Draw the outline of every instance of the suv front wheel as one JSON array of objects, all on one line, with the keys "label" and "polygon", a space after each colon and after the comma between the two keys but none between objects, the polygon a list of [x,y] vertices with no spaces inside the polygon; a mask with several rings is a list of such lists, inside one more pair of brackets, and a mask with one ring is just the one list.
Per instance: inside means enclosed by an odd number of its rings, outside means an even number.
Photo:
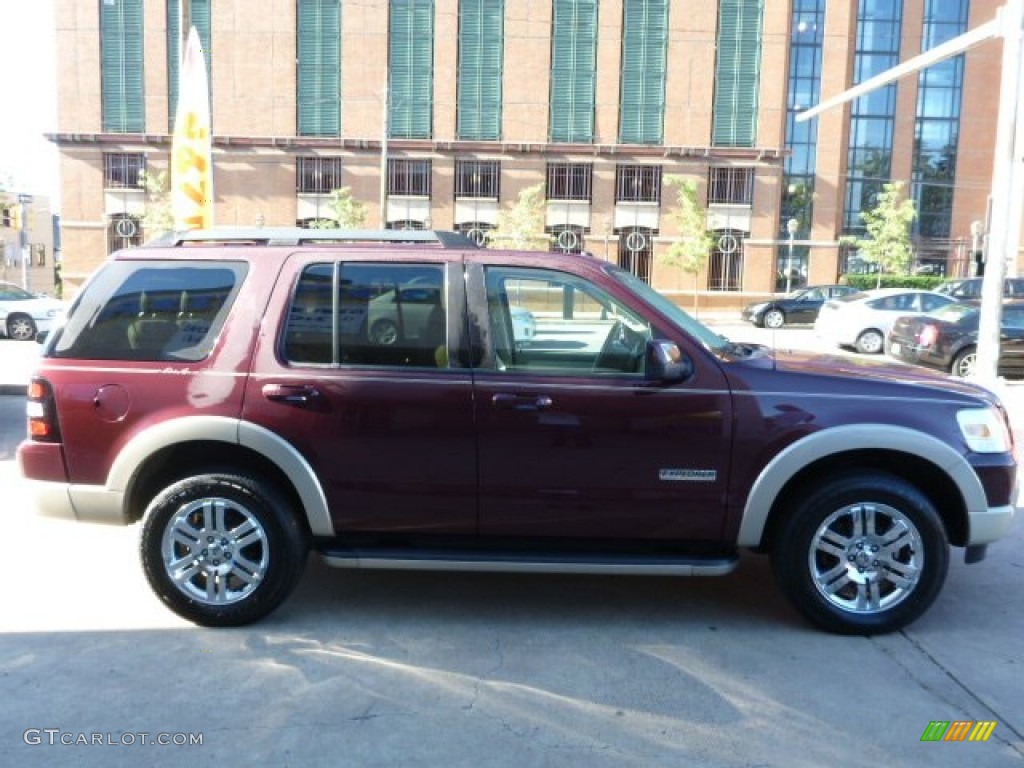
[{"label": "suv front wheel", "polygon": [[772,554],[772,567],[781,589],[797,609],[821,628],[843,634],[873,634],[897,630],[919,617],[936,598],[944,582],[948,567],[948,544],[942,523],[931,501],[905,480],[882,473],[859,472],[842,475],[822,484],[803,497],[779,532]]},{"label": "suv front wheel", "polygon": [[212,473],[187,478],[172,484],[155,497],[144,515],[141,540],[142,564],[151,588],[169,608],[188,620],[204,626],[238,626],[258,620],[276,608],[293,589],[301,575],[308,550],[307,538],[290,506],[274,487],[247,475]]}]

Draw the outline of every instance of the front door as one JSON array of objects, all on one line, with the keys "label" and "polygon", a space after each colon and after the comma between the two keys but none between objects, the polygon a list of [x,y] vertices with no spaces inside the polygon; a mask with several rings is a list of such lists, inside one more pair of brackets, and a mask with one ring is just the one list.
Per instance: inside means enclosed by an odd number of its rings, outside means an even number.
[{"label": "front door", "polygon": [[[714,540],[720,538],[728,478],[730,399],[724,378],[716,365],[699,366],[691,380],[668,387],[645,379],[646,341],[664,335],[641,310],[617,299],[591,281],[557,270],[491,265],[470,278],[471,290],[486,291],[485,330],[491,352],[475,375],[480,477],[480,531],[482,535],[585,538]],[[519,338],[513,317],[531,313],[537,328],[531,339]]]}]

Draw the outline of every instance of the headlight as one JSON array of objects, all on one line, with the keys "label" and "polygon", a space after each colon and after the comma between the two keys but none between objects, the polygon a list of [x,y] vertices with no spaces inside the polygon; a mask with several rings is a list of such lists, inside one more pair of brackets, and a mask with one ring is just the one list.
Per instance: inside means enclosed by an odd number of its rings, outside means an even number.
[{"label": "headlight", "polygon": [[973,451],[979,453],[1002,453],[1011,451],[1011,440],[1006,424],[1001,415],[993,408],[974,408],[957,411],[957,418],[961,432],[969,448]]}]

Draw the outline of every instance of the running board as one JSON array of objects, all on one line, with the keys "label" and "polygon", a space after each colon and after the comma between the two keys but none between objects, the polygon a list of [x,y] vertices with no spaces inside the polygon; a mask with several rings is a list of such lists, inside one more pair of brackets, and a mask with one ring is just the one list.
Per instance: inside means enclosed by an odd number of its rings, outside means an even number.
[{"label": "running board", "polygon": [[596,574],[655,576],[719,576],[733,572],[739,563],[739,557],[735,555],[716,557],[684,557],[676,555],[639,556],[634,553],[618,556],[608,553],[585,554],[581,553],[542,553],[492,552],[476,553],[457,551],[384,549],[328,551],[322,557],[328,565],[341,568],[429,571],[460,571],[516,573]]}]

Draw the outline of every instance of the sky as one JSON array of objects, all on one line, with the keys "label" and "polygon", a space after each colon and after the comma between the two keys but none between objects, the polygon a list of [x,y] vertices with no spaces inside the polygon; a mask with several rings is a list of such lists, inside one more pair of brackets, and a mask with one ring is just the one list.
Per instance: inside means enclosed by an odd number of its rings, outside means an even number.
[{"label": "sky", "polygon": [[54,37],[53,0],[0,0],[0,71],[4,85],[0,100],[0,185],[16,192],[49,196],[52,212],[59,212],[59,192],[56,149],[42,135],[56,130],[56,69]]}]

